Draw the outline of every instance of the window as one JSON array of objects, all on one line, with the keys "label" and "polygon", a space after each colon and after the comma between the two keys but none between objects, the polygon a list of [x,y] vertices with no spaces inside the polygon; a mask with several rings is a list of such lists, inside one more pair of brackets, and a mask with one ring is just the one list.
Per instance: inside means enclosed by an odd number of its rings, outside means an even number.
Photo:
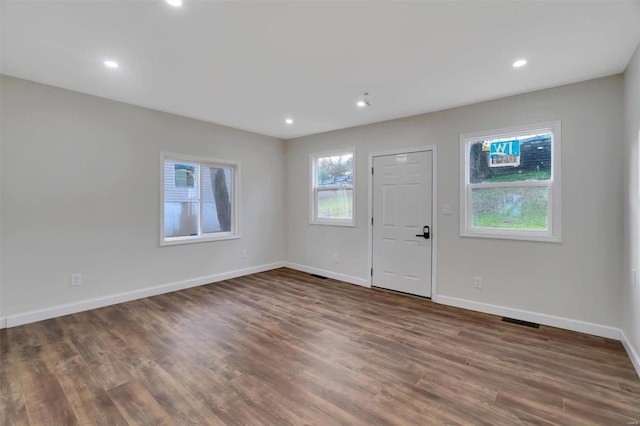
[{"label": "window", "polygon": [[560,242],[561,238],[560,227],[560,161],[561,127],[558,121],[527,126],[461,135],[460,139],[461,153],[461,200],[460,231],[462,236]]},{"label": "window", "polygon": [[161,183],[161,245],[166,245],[226,239],[239,238],[238,227],[238,204],[239,164],[236,162],[166,153],[161,153],[162,178]]},{"label": "window", "polygon": [[355,226],[354,204],[355,186],[355,168],[354,164],[355,148],[339,151],[311,154],[311,223],[348,226]]}]

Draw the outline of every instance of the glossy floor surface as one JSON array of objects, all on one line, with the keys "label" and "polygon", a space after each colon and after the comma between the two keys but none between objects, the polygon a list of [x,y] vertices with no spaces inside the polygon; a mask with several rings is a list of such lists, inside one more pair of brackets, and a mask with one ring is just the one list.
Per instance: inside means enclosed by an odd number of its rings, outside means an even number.
[{"label": "glossy floor surface", "polygon": [[546,327],[533,329],[500,321],[498,317],[437,305],[427,300],[358,287],[286,269],[281,269],[0,331],[0,419],[3,425],[182,425],[201,424],[260,425],[354,424],[447,425],[587,424],[624,425],[640,423],[640,382],[620,342]]}]

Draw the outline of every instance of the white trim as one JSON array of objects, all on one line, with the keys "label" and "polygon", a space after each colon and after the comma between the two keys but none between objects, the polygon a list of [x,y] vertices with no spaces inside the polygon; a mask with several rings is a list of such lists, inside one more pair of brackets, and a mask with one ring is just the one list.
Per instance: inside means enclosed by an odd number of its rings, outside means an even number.
[{"label": "white trim", "polygon": [[86,300],[79,302],[55,306],[39,310],[31,311],[9,316],[6,317],[6,327],[12,327],[58,317],[107,306],[185,289],[266,271],[283,267],[285,262],[277,262],[268,264],[185,280],[107,296]]},{"label": "white trim", "polygon": [[620,330],[621,337],[621,341],[637,373],[640,379],[640,356],[631,343],[624,332],[624,330]]},{"label": "white trim", "polygon": [[475,311],[527,321],[568,330],[584,333],[617,340],[621,340],[621,330],[618,328],[572,319],[507,307],[451,297],[439,295],[432,299],[437,303]]},{"label": "white trim", "polygon": [[[191,236],[175,237],[171,237],[160,243],[161,246],[166,246],[187,244],[208,242],[213,241],[224,241],[229,240],[240,239],[243,237],[239,234],[225,233],[220,233],[224,235],[218,236],[205,237]],[[205,235],[210,235],[208,234],[202,234]]]},{"label": "white trim", "polygon": [[[309,224],[314,225],[320,225],[356,227],[356,162],[357,160],[355,147],[346,147],[348,148],[313,153],[309,154],[309,174],[310,178],[309,209]],[[352,189],[352,219],[346,219],[318,218],[316,210],[316,160],[320,158],[334,156],[339,156],[352,153],[352,183],[350,187],[338,187],[337,189]]]},{"label": "white trim", "polygon": [[[371,271],[373,262],[373,227],[371,220],[373,213],[373,178],[370,172],[373,166],[373,158],[378,156],[393,155],[428,151],[432,151],[432,162],[431,166],[432,174],[432,224],[431,228],[432,250],[431,287],[431,297],[433,298],[437,293],[437,255],[438,225],[437,221],[438,215],[437,172],[437,146],[433,145],[426,146],[380,151],[369,153],[368,160],[368,168],[367,172],[368,176],[368,215],[367,219],[368,227],[368,266],[367,271]],[[368,278],[368,287],[372,287],[372,277],[369,273]]]},{"label": "white trim", "polygon": [[[162,151],[160,155],[159,181],[160,185],[159,207],[160,219],[159,243],[160,247],[167,246],[216,241],[221,241],[242,238],[241,231],[241,216],[240,212],[241,206],[240,196],[241,192],[241,165],[239,161],[174,153]],[[201,233],[202,211],[202,166],[211,166],[232,169],[231,195],[232,199],[232,205],[231,232],[208,234],[202,234],[195,236],[174,237],[164,238],[164,225],[165,220],[164,215],[164,183],[164,169],[166,160],[182,161],[196,163],[199,169],[199,196],[198,229]]]},{"label": "white trim", "polygon": [[[459,182],[460,216],[459,231],[461,237],[474,237],[534,241],[553,242],[557,243],[562,242],[561,223],[561,133],[561,120],[555,121],[510,127],[501,129],[459,134]],[[532,182],[523,181],[513,182],[473,184],[468,183],[469,163],[469,147],[471,143],[489,139],[521,136],[541,131],[550,131],[553,135],[551,180]],[[490,228],[472,228],[471,223],[471,189],[476,188],[490,188],[493,187],[548,187],[548,230],[544,231]]]},{"label": "white trim", "polygon": [[[304,272],[316,274],[364,287],[370,287],[370,282],[364,279],[317,268],[284,261],[268,264],[197,278],[181,281],[84,301],[71,304],[60,305],[50,308],[28,312],[7,317],[0,317],[0,329],[17,326],[125,302],[221,281],[284,267]],[[432,300],[437,303],[490,314],[515,318],[561,328],[609,338],[621,341],[636,371],[640,378],[640,356],[627,338],[623,330],[611,327],[586,322],[483,303],[446,296],[434,295]]]},{"label": "white trim", "polygon": [[326,270],[305,265],[298,264],[290,262],[284,262],[283,266],[292,269],[312,274],[316,274],[337,280],[356,285],[369,288],[371,287],[370,282],[366,279],[338,273]]},{"label": "white trim", "polygon": [[439,230],[438,225],[438,217],[439,211],[438,207],[437,178],[437,174],[438,170],[437,165],[437,147],[432,145],[432,225],[431,234],[433,243],[432,244],[432,256],[431,299],[437,295],[437,254],[438,252],[437,247]]}]

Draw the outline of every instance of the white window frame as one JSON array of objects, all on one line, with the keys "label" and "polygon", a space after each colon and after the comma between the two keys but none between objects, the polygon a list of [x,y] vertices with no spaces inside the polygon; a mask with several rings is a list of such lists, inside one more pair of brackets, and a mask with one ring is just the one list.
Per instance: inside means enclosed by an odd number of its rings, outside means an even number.
[{"label": "white window frame", "polygon": [[[309,208],[310,214],[309,223],[316,225],[326,225],[356,227],[356,151],[354,146],[347,148],[310,154],[310,193]],[[317,184],[317,174],[318,160],[325,157],[346,155],[347,154],[353,154],[352,186],[340,186],[322,187],[327,190],[342,189],[352,189],[352,219],[328,218],[319,218],[317,208],[317,194],[319,190]]]},{"label": "white window frame", "polygon": [[[546,122],[487,131],[460,134],[460,235],[464,237],[472,237],[506,239],[534,241],[561,242],[561,121]],[[491,139],[497,139],[521,136],[549,132],[553,134],[552,143],[551,179],[543,181],[525,181],[470,184],[469,165],[470,144],[480,141]],[[494,187],[549,187],[547,217],[548,229],[543,231],[493,228],[476,228],[472,227],[471,206],[471,191],[475,188],[491,188]]]},{"label": "white window frame", "polygon": [[[240,229],[240,202],[239,198],[240,190],[240,162],[230,160],[165,152],[160,152],[160,196],[159,201],[160,205],[159,209],[160,213],[160,246],[165,246],[213,241],[237,239],[241,238]],[[200,176],[199,175],[198,216],[198,229],[199,235],[191,236],[170,237],[166,238],[164,234],[165,210],[164,175],[164,166],[166,160],[181,162],[198,163]],[[232,170],[231,197],[231,207],[232,211],[231,220],[231,231],[227,232],[205,233],[201,233],[202,225],[202,216],[203,212],[202,205],[202,167],[207,167],[228,168]]]}]

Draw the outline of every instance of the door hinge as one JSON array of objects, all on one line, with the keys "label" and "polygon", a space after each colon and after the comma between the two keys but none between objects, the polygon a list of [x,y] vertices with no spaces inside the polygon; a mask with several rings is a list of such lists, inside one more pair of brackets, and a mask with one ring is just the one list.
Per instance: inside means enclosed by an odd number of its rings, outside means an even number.
[{"label": "door hinge", "polygon": [[373,268],[371,268],[371,277],[373,277]]},{"label": "door hinge", "polygon": [[371,225],[375,224],[374,223],[374,219],[372,216],[371,221]]},{"label": "door hinge", "polygon": [[372,176],[374,173],[374,168],[372,167],[371,171],[372,169]]}]

